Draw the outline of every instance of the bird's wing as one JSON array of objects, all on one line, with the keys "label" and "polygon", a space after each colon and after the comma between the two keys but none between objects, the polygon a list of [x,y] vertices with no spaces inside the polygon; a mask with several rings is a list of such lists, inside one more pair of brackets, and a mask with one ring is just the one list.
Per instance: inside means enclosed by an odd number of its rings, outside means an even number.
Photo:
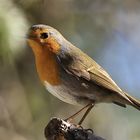
[{"label": "bird's wing", "polygon": [[[117,84],[111,79],[110,75],[99,65],[92,59],[87,55],[77,48],[74,48],[74,49],[77,49],[72,52],[71,55],[72,59],[70,59],[72,61],[69,63],[69,62],[65,61],[66,59],[64,58],[62,59],[61,58],[59,58],[61,60],[61,63],[63,65],[63,67],[66,70],[66,72],[73,74],[75,76],[80,78],[83,78],[87,80],[96,83],[98,85],[105,88],[115,92],[114,91],[123,94],[122,90],[117,86]],[[63,59],[65,59],[64,61],[65,61],[65,63],[63,63]]]},{"label": "bird's wing", "polygon": [[[121,97],[127,101],[132,105],[135,106],[135,105],[131,99],[122,91],[112,79],[108,73],[98,64],[91,58],[80,50],[81,49],[77,48],[71,44],[69,46],[69,50],[65,49],[63,49],[62,53],[61,53],[58,55],[57,56],[61,66],[66,72],[75,76],[75,77],[82,78],[86,80],[97,84],[97,85],[114,92],[117,95]],[[118,104],[118,102],[116,102],[117,104]],[[119,101],[119,105],[120,103]]]},{"label": "bird's wing", "polygon": [[100,86],[110,90],[118,92],[122,92],[122,91],[117,85],[111,78],[109,74],[100,66],[93,60],[91,61],[90,62],[90,66],[87,66],[88,62],[87,64],[83,63],[80,61],[74,62],[75,64],[69,66],[68,69],[70,72],[76,76],[83,78],[89,81],[91,81],[95,83]]}]

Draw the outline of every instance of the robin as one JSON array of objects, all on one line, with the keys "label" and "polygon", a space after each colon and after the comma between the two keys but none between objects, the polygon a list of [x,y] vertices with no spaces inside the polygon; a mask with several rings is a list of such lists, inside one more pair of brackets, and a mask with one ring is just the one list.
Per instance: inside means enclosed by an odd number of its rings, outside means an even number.
[{"label": "robin", "polygon": [[140,102],[119,88],[115,82],[111,78],[109,74],[99,65],[91,58],[64,38],[57,30],[47,25],[39,25],[34,25],[30,28],[28,32],[27,41],[29,45],[32,49],[35,57],[35,61],[38,74],[40,79],[48,91],[61,100],[70,104],[78,105],[76,104],[85,105],[82,109],[70,117],[69,119],[74,117],[82,111],[82,110],[87,109],[86,112],[78,124],[81,124],[94,105],[101,102],[108,103],[113,103],[118,105],[122,107],[126,107],[126,105],[130,105],[134,107],[140,111]]}]

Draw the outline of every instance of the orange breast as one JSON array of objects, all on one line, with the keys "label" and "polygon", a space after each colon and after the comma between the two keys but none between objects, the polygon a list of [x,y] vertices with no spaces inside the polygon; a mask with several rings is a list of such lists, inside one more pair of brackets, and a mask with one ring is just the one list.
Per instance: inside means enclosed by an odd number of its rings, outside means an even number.
[{"label": "orange breast", "polygon": [[59,85],[60,83],[59,70],[54,53],[50,51],[47,47],[43,47],[41,46],[37,43],[34,41],[30,40],[28,41],[33,50],[35,57],[36,64],[37,70],[37,71],[42,82],[47,81],[49,84],[54,85]]}]

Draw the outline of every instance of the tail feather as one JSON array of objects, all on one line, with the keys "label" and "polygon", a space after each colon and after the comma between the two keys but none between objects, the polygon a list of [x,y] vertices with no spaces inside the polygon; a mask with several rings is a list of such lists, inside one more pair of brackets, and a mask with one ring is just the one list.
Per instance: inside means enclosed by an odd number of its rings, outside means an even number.
[{"label": "tail feather", "polygon": [[131,102],[130,104],[137,109],[140,110],[140,101],[139,101],[125,92],[124,93],[128,98]]}]

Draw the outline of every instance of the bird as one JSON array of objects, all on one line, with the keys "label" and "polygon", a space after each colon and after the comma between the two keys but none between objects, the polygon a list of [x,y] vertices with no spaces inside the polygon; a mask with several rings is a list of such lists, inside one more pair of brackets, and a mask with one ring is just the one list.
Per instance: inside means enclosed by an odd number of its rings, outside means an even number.
[{"label": "bird", "polygon": [[86,112],[83,117],[78,124],[81,124],[94,105],[100,103],[113,103],[122,107],[126,107],[128,105],[132,106],[140,111],[140,101],[131,96],[120,88],[112,79],[110,75],[98,64],[94,60],[81,50],[68,41],[63,36],[59,31],[52,27],[47,25],[41,24],[33,25],[29,28],[27,35],[27,40],[28,46],[30,46],[32,50],[34,55],[37,72],[42,83],[48,91],[59,99],[67,103],[75,105],[80,105],[84,106],[82,109],[70,117],[71,118],[78,114],[86,108]]}]

